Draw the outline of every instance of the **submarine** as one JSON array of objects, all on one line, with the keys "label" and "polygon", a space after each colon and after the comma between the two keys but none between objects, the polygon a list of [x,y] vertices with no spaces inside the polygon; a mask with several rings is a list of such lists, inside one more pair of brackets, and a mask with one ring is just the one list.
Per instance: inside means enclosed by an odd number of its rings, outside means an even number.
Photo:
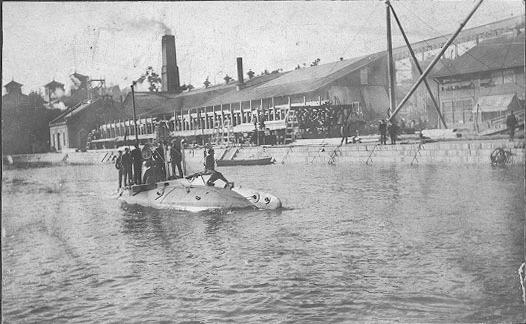
[{"label": "submarine", "polygon": [[244,209],[275,210],[282,207],[281,199],[269,193],[239,186],[228,187],[212,186],[207,185],[206,181],[208,175],[200,175],[196,176],[158,182],[153,184],[135,185],[120,190],[118,199],[129,204],[133,204],[160,209],[172,209],[181,211],[196,212],[224,210]]}]

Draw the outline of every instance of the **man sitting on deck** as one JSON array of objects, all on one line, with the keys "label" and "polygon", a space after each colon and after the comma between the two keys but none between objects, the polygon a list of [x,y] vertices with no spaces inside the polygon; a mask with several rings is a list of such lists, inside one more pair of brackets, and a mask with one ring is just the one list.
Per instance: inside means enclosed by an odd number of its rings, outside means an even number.
[{"label": "man sitting on deck", "polygon": [[226,183],[225,188],[230,187],[230,188],[234,185],[228,181],[221,173],[215,170],[215,164],[214,149],[210,148],[207,155],[205,159],[205,174],[211,174],[211,175],[206,184],[209,186],[214,186],[215,181],[219,179],[225,182]]}]

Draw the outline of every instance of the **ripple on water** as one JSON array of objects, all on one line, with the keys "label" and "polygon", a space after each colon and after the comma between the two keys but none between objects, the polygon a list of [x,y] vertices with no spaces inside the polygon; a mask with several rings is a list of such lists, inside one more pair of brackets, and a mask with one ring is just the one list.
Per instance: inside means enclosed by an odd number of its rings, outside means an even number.
[{"label": "ripple on water", "polygon": [[356,165],[330,167],[320,166],[272,166],[224,169],[228,178],[281,196],[287,208],[278,212],[236,211],[230,213],[194,214],[120,205],[106,194],[115,191],[115,169],[110,166],[79,166],[5,171],[2,189],[3,314],[6,321],[53,322],[85,321],[90,322],[168,321],[185,322],[250,322],[315,323],[356,321],[362,322],[519,322],[523,320],[520,294],[517,290],[516,270],[522,259],[524,212],[522,169],[446,168],[435,166],[404,167],[380,165],[366,168]]}]

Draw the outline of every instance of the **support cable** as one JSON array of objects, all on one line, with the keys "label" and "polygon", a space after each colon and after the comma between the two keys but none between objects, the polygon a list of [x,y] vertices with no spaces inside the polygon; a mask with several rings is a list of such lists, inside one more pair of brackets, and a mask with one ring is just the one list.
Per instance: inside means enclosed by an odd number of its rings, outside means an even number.
[{"label": "support cable", "polygon": [[[390,3],[388,3],[391,11],[400,30],[414,63],[418,70],[420,74],[422,74],[422,70],[409,41],[394,9]],[[443,116],[440,111],[439,106],[433,94],[429,84],[426,78],[424,78],[423,81],[425,85],[434,104],[436,110],[445,128],[447,129],[447,126]]]},{"label": "support cable", "polygon": [[459,26],[456,31],[449,40],[442,48],[439,54],[437,54],[433,60],[411,88],[409,91],[399,104],[393,113],[389,118],[389,121],[393,119],[399,111],[408,100],[418,87],[422,81],[429,73],[440,59],[449,46],[459,34],[465,25],[473,15],[478,8],[484,0],[479,0],[463,22]]}]

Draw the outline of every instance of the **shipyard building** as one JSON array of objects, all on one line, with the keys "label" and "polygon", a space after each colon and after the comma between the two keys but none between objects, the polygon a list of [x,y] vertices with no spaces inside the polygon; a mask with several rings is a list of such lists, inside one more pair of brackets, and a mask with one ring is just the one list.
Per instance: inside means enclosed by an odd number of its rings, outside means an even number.
[{"label": "shipyard building", "polygon": [[[292,140],[289,128],[295,128],[295,136],[312,137],[339,136],[339,125],[346,123],[353,129],[364,129],[365,121],[385,116],[388,107],[386,57],[384,52],[283,72],[276,72],[254,77],[250,75],[245,80],[242,57],[232,62],[237,65],[237,80],[180,93],[179,87],[180,83],[177,63],[174,37],[166,34],[162,39],[162,92],[136,92],[134,97],[138,124],[139,141],[146,142],[154,138],[154,122],[161,120],[167,121],[165,126],[176,136],[192,137],[198,143],[211,142],[244,142],[247,134],[256,130],[264,132],[272,137],[277,144]],[[124,136],[136,134],[132,121],[116,121],[101,126],[96,131],[100,136],[92,142],[94,147],[112,147],[124,140]],[[133,100],[130,93],[124,101],[124,111],[130,119],[133,115]]]},{"label": "shipyard building", "polygon": [[524,113],[524,91],[525,87],[524,78],[524,54],[525,42],[524,33],[510,37],[504,37],[481,42],[462,55],[446,64],[433,76],[439,85],[439,94],[441,110],[448,127],[471,130],[477,133],[488,134],[505,129],[505,121],[507,114],[511,111],[519,113],[517,117],[521,120]]}]

